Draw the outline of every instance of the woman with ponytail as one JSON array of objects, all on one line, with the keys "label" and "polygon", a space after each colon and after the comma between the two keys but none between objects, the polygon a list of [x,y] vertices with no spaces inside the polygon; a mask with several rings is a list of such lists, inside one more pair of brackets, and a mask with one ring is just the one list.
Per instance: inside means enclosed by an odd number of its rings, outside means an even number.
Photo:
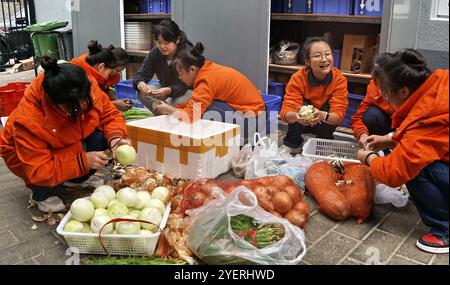
[{"label": "woman with ponytail", "polygon": [[[154,34],[156,45],[147,56],[133,80],[133,86],[138,92],[138,98],[148,109],[158,115],[153,107],[154,103],[163,100],[172,106],[174,106],[189,99],[191,95],[186,85],[179,79],[173,63],[180,53],[182,51],[188,48],[192,48],[192,44],[188,40],[185,34],[173,20],[165,19],[159,25],[155,27]],[[148,83],[155,75],[160,82],[159,86],[154,86],[155,90],[151,89]]]},{"label": "woman with ponytail", "polygon": [[90,77],[94,78],[101,89],[103,91],[107,94],[114,105],[121,111],[125,111],[131,108],[133,106],[125,99],[120,101],[109,89],[120,81],[120,74],[126,67],[129,62],[129,57],[127,53],[124,49],[115,47],[111,44],[108,48],[104,48],[96,41],[91,41],[88,45],[89,53],[84,54],[78,58],[73,59],[72,63],[81,67]]},{"label": "woman with ponytail", "polygon": [[[449,148],[449,70],[440,70],[430,71],[422,55],[417,51],[410,49],[405,49],[394,54],[384,53],[375,58],[375,64],[373,70],[373,77],[384,99],[392,105],[395,111],[392,117],[392,127],[396,129],[394,136],[371,136],[367,138],[367,149],[358,151],[358,158],[364,163],[370,167],[373,179],[392,187],[399,187],[405,183],[424,224],[429,227],[430,233],[426,234],[419,239],[416,244],[422,250],[432,253],[448,253],[449,245]],[[388,148],[393,148],[391,154],[385,157],[379,157],[377,152]]]},{"label": "woman with ponytail", "polygon": [[16,109],[12,113],[0,134],[0,154],[10,171],[22,179],[28,188],[32,190],[31,200],[44,212],[56,212],[64,210],[65,206],[60,197],[67,182],[92,185],[104,184],[102,180],[93,176],[96,170],[107,165],[108,158],[104,151],[112,147],[113,154],[118,145],[125,144],[127,133],[124,118],[94,80],[89,78],[81,67],[69,63],[57,64],[57,59],[51,56],[44,56],[41,64],[46,72],[37,77],[26,90],[23,98]]},{"label": "woman with ponytail", "polygon": [[[229,67],[219,65],[208,60],[203,56],[204,48],[203,44],[199,42],[192,49],[181,52],[177,61],[176,66],[180,79],[188,86],[193,86],[193,91],[192,98],[183,104],[177,105],[178,109],[167,104],[162,104],[156,107],[157,112],[164,114],[172,114],[176,111],[180,111],[177,116],[181,119],[191,122],[198,120],[204,116],[206,111],[214,111],[220,115],[222,121],[226,120],[226,113],[228,112],[230,116],[229,118],[233,119],[232,114],[241,114],[242,119],[257,118],[261,113],[266,111],[264,102],[260,93],[250,80],[238,71]],[[250,136],[246,131],[244,137]],[[216,117],[211,113],[211,119]],[[240,130],[244,131],[244,124]]]}]

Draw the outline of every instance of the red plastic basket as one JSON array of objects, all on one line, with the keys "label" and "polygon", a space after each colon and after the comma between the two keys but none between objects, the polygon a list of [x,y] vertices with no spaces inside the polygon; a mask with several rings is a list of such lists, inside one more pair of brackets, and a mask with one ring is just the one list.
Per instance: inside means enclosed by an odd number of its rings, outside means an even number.
[{"label": "red plastic basket", "polygon": [[0,116],[2,117],[10,115],[13,110],[17,107],[24,94],[25,90],[30,83],[28,82],[16,82],[14,83],[10,83],[5,86],[0,86]]}]

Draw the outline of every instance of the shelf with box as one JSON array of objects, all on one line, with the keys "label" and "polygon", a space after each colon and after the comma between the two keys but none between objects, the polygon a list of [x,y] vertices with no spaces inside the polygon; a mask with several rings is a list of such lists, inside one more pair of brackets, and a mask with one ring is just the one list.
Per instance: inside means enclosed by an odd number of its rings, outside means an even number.
[{"label": "shelf with box", "polygon": [[[269,62],[269,89],[280,88],[277,84],[281,84],[285,87],[293,73],[294,73],[305,65],[300,48],[297,52],[297,60],[290,65],[286,65],[286,62],[277,62],[277,56],[272,54],[280,50],[279,44],[284,40],[302,46],[307,37],[327,35],[331,38],[331,43],[333,50],[334,66],[340,69],[348,81],[349,92],[353,97],[348,99],[353,107],[360,104],[354,100],[362,98],[361,95],[365,95],[366,90],[371,78],[370,70],[372,61],[379,49],[382,19],[382,9],[383,1],[373,0],[282,0],[272,0],[272,5],[270,31],[270,40],[271,54]],[[349,127],[348,120],[342,126]],[[347,112],[354,112],[353,108]],[[347,117],[353,115],[348,113]]]}]

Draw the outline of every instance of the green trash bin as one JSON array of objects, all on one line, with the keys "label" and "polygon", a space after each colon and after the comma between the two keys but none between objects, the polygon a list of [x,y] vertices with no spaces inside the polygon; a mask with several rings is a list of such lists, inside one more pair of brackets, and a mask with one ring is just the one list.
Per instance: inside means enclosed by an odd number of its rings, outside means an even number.
[{"label": "green trash bin", "polygon": [[51,21],[48,22],[31,25],[27,27],[27,31],[32,32],[31,37],[34,48],[36,58],[40,58],[44,55],[53,55],[60,58],[58,42],[59,38],[58,34],[55,30],[66,27],[69,22],[61,21]]}]

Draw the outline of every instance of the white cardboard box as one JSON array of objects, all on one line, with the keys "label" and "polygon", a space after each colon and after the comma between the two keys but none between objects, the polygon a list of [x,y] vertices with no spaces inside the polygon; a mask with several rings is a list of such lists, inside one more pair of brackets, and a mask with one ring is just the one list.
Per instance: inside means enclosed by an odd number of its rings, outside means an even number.
[{"label": "white cardboard box", "polygon": [[128,135],[137,151],[137,157],[136,164],[177,178],[190,179],[215,178],[231,169],[231,160],[234,155],[239,152],[240,136],[240,129],[238,125],[202,120],[192,124],[187,124],[169,116],[159,116],[127,123]]}]

